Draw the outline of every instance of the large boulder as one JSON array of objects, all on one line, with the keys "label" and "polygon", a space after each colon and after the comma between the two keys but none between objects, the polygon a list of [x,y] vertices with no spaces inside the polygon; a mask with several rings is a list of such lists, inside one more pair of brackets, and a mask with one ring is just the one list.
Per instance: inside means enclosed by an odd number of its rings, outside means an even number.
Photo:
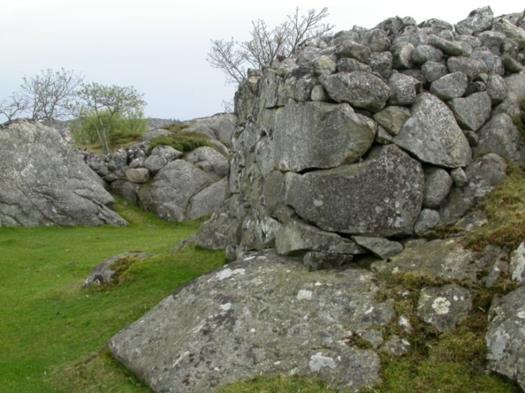
[{"label": "large boulder", "polygon": [[225,145],[230,146],[232,136],[235,130],[237,119],[236,115],[229,113],[220,113],[212,116],[194,119],[188,123],[188,126],[181,131],[184,132],[195,132],[207,135],[211,138],[218,140]]},{"label": "large boulder", "polygon": [[490,310],[490,320],[486,337],[487,351],[487,357],[490,369],[503,375],[517,382],[525,392],[525,286],[521,286],[493,304]]},{"label": "large boulder", "polygon": [[292,101],[283,108],[277,110],[274,133],[274,159],[276,168],[285,171],[290,170],[298,172],[309,168],[330,168],[359,160],[370,148],[375,138],[376,126],[374,122],[365,116],[358,114],[347,104],[332,104],[319,102],[297,103]]},{"label": "large boulder", "polygon": [[393,145],[378,148],[371,153],[369,159],[360,163],[323,171],[313,171],[302,175],[290,174],[286,203],[294,208],[299,216],[325,230],[342,233],[381,236],[387,236],[412,233],[414,224],[421,210],[424,186],[424,178],[421,164]]},{"label": "large boulder", "polygon": [[421,93],[412,109],[412,115],[404,124],[399,134],[394,139],[394,143],[417,156],[422,161],[436,165],[453,168],[467,165],[471,158],[471,151],[468,141],[456,121],[452,112],[441,100],[428,93]]},{"label": "large boulder", "polygon": [[156,392],[171,393],[201,393],[215,391],[228,384],[266,374],[291,374],[318,377],[333,386],[355,392],[379,381],[380,362],[378,355],[371,349],[360,349],[352,344],[350,336],[355,333],[379,328],[389,323],[396,316],[391,303],[377,300],[378,289],[370,272],[360,269],[309,272],[306,267],[294,261],[269,254],[260,256],[253,255],[200,278],[164,300],[155,308],[139,320],[112,338],[108,345],[114,356]]},{"label": "large boulder", "polygon": [[0,128],[0,226],[29,226],[52,225],[70,226],[83,225],[91,226],[107,224],[116,225],[125,225],[126,221],[110,208],[114,201],[104,187],[103,181],[87,166],[82,158],[62,137],[56,130],[36,123],[24,122],[16,122]]}]

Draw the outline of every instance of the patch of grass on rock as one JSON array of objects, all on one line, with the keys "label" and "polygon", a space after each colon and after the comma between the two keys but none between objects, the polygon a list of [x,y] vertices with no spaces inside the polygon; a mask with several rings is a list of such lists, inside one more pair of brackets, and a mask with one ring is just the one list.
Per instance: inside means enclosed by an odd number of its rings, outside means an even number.
[{"label": "patch of grass on rock", "polygon": [[195,132],[178,132],[171,135],[165,135],[156,137],[151,140],[150,145],[150,151],[154,148],[158,146],[170,146],[177,150],[185,153],[190,152],[194,150],[199,147],[206,146],[212,146],[208,136]]},{"label": "patch of grass on rock", "polygon": [[320,381],[312,378],[308,378],[293,376],[267,376],[265,377],[258,377],[252,380],[233,384],[221,390],[220,393],[337,393],[338,391],[327,386]]}]

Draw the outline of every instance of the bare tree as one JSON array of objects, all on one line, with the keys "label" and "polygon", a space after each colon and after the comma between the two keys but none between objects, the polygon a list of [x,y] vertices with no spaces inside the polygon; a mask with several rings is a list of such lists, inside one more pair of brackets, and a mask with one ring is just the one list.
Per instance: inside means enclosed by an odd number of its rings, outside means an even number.
[{"label": "bare tree", "polygon": [[59,119],[71,115],[74,109],[77,91],[82,82],[82,78],[73,71],[62,68],[57,71],[49,69],[43,70],[37,75],[30,77],[24,77],[21,86],[22,94],[26,102],[31,113],[30,116],[32,120],[48,120]]},{"label": "bare tree", "polygon": [[28,103],[22,95],[17,93],[13,93],[10,97],[0,102],[0,115],[5,117],[7,120],[9,122],[15,119],[16,116],[21,114],[25,112],[28,108]]},{"label": "bare tree", "polygon": [[226,74],[228,82],[241,83],[246,77],[248,68],[262,69],[263,67],[270,66],[278,59],[285,58],[297,53],[300,46],[304,41],[324,35],[332,30],[333,26],[323,22],[328,16],[328,9],[324,8],[319,11],[313,9],[301,14],[300,8],[296,8],[295,12],[287,16],[284,22],[274,27],[269,27],[265,21],[259,20],[252,21],[251,40],[243,42],[239,42],[234,39],[226,40],[211,40],[212,45],[207,58],[209,63],[214,67],[222,70]]}]

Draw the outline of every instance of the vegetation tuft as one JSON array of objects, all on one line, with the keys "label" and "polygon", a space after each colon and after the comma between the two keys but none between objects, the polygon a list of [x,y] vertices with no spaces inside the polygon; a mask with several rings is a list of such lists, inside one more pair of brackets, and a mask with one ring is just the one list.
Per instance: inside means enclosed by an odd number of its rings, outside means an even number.
[{"label": "vegetation tuft", "polygon": [[185,153],[190,152],[194,150],[199,147],[206,146],[212,146],[208,136],[200,133],[194,132],[177,132],[172,135],[160,136],[152,139],[149,146],[150,151],[154,148],[158,146],[170,146],[177,150]]}]

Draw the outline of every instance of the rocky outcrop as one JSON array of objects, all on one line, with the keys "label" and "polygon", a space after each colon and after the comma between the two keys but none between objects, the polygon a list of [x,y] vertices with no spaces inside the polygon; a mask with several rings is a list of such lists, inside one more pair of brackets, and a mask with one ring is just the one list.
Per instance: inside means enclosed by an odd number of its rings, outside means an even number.
[{"label": "rocky outcrop", "polygon": [[43,226],[52,225],[71,226],[84,225],[91,226],[107,224],[116,225],[126,225],[126,221],[112,210],[113,198],[104,188],[103,182],[84,162],[81,155],[75,151],[56,130],[36,123],[16,122],[0,128],[0,226]]},{"label": "rocky outcrop", "polygon": [[[177,150],[169,145],[160,145],[150,149],[151,139],[127,149],[121,149],[107,156],[85,155],[86,163],[109,184],[110,189],[130,202],[136,204],[168,221],[182,221],[196,219],[210,215],[219,210],[228,194],[227,177],[229,172],[228,147],[234,129],[235,115],[229,114],[219,114],[206,118],[196,119],[187,123],[181,123],[179,133],[196,133],[207,137],[207,146],[201,146],[185,153]],[[172,132],[163,129],[160,135],[171,137]]]}]

